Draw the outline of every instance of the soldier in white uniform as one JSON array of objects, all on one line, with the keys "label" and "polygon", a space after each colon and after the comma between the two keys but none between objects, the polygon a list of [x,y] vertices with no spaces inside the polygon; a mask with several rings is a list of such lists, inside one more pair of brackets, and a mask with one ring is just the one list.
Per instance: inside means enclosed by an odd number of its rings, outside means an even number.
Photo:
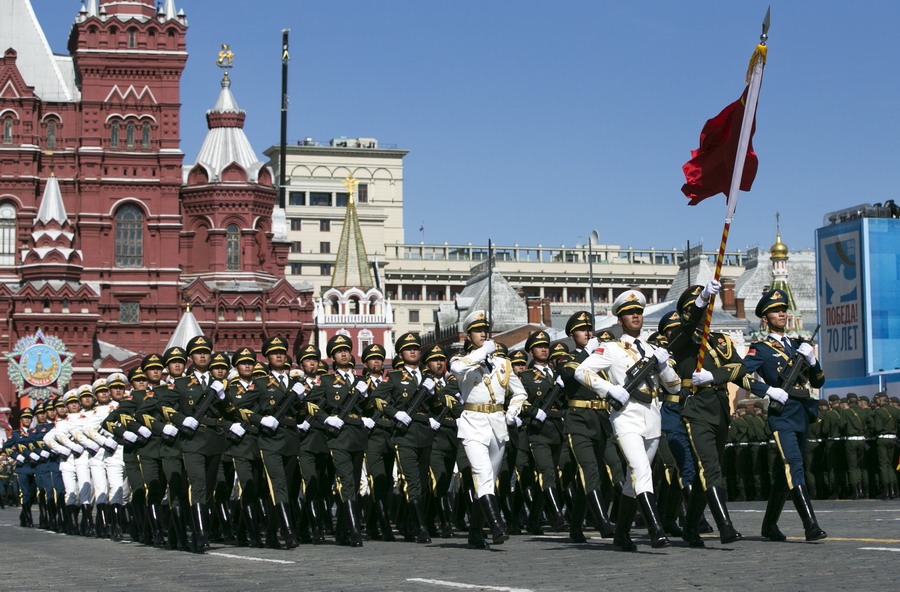
[{"label": "soldier in white uniform", "polygon": [[[464,409],[457,423],[458,435],[471,465],[478,504],[473,504],[469,540],[473,546],[485,547],[481,533],[481,517],[487,518],[495,545],[504,542],[508,537],[494,490],[494,484],[503,460],[504,450],[509,437],[507,423],[514,423],[528,395],[518,377],[512,372],[511,363],[505,357],[493,356],[497,345],[487,337],[491,327],[486,311],[478,310],[469,314],[465,320],[466,331],[474,347],[467,355],[453,357],[450,364],[451,372],[456,376]],[[508,391],[512,394],[505,416],[503,409]]]},{"label": "soldier in white uniform", "polygon": [[[670,393],[677,393],[680,389],[680,380],[669,360],[669,354],[665,349],[656,347],[640,339],[646,299],[638,290],[627,290],[614,301],[613,308],[624,333],[620,340],[600,344],[591,342],[587,345],[594,351],[575,370],[575,379],[621,407],[610,414],[614,435],[628,463],[628,469],[616,524],[614,543],[621,550],[632,551],[636,549],[630,537],[629,531],[639,500],[650,534],[653,548],[669,546],[654,498],[651,466],[661,435],[661,387]],[[642,360],[655,366],[647,381],[631,396],[625,388],[626,374],[631,367]],[[609,380],[600,377],[599,371],[605,371]]]},{"label": "soldier in white uniform", "polygon": [[[109,536],[114,540],[121,540],[122,525],[125,519],[125,513],[124,504],[130,500],[130,490],[125,472],[124,455],[124,448],[118,445],[113,453],[109,453],[110,445],[106,443],[107,453],[104,459],[104,463],[109,490],[108,508],[109,530]],[[98,409],[98,415],[105,418],[101,427],[103,431],[108,437],[112,437],[115,426],[111,424],[106,424],[105,420],[118,406],[120,401],[124,398],[127,380],[124,374],[118,373],[113,373],[106,378],[106,385],[109,398],[108,404],[102,397],[98,401],[101,405],[105,404],[108,411],[105,416],[102,411]]]},{"label": "soldier in white uniform", "polygon": [[77,523],[77,516],[79,509],[79,492],[76,471],[76,457],[86,450],[72,439],[71,432],[73,421],[81,409],[76,390],[71,390],[65,393],[63,400],[66,406],[67,414],[63,417],[58,417],[53,428],[45,435],[44,440],[50,449],[60,456],[60,472],[62,477],[65,494],[65,514],[66,526],[65,533],[71,535],[78,534]]}]

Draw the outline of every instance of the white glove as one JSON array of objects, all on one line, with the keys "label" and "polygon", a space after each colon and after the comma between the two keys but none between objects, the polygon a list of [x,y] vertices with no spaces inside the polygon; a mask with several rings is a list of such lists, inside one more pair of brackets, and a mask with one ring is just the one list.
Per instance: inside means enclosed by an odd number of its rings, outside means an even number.
[{"label": "white glove", "polygon": [[402,423],[406,426],[409,426],[412,421],[412,419],[406,412],[402,411],[397,411],[394,417],[394,419]]},{"label": "white glove", "polygon": [[362,417],[361,420],[363,424],[366,428],[370,430],[374,428],[375,427],[375,423],[373,419],[366,417]]},{"label": "white glove", "polygon": [[429,424],[432,430],[436,431],[440,429],[441,425],[440,423],[433,418],[429,418]]},{"label": "white glove", "polygon": [[519,421],[517,415],[510,412],[505,413],[505,420],[507,425],[510,426],[516,425],[517,421]]},{"label": "white glove", "polygon": [[481,348],[488,357],[496,351],[496,343],[492,340],[486,340]]},{"label": "white glove", "polygon": [[706,306],[712,296],[716,295],[720,292],[721,286],[720,282],[714,280],[710,280],[695,301],[696,305],[701,308]]},{"label": "white glove", "polygon": [[29,454],[29,458],[34,461],[36,462],[40,460],[40,456],[33,452],[30,452]]},{"label": "white glove", "polygon": [[65,459],[67,459],[71,454],[71,453],[68,449],[64,448],[61,448],[57,453]]},{"label": "white glove", "polygon": [[514,419],[516,427],[518,428],[522,427],[523,423],[521,419],[518,416],[514,418]]},{"label": "white glove", "polygon": [[218,380],[216,380],[209,385],[209,386],[215,393],[219,400],[224,400],[225,396],[223,383]]},{"label": "white glove", "polygon": [[95,452],[99,451],[99,445],[89,439],[85,439],[85,445],[90,451]]},{"label": "white glove", "polygon": [[44,450],[43,449],[40,453],[40,457],[45,459],[49,459],[50,458],[50,454],[48,451]]},{"label": "white glove", "polygon": [[106,438],[102,446],[111,452],[115,452],[118,447],[118,443],[112,438]]},{"label": "white glove", "polygon": [[330,416],[324,420],[324,424],[332,427],[338,430],[342,429],[344,424],[343,420],[342,420],[335,416]]},{"label": "white glove", "polygon": [[306,389],[303,385],[303,383],[298,381],[294,385],[291,390],[295,393],[296,396],[302,400],[305,397]]},{"label": "white glove", "polygon": [[138,434],[146,439],[148,439],[151,437],[152,433],[148,428],[144,426],[140,426],[137,430]]},{"label": "white glove", "polygon": [[714,379],[712,373],[705,369],[700,369],[702,370],[696,371],[692,374],[691,382],[693,386],[697,386],[712,383]]},{"label": "white glove", "polygon": [[773,400],[783,404],[787,401],[788,397],[788,393],[781,388],[773,387],[769,387],[766,392],[766,396]]},{"label": "white glove", "polygon": [[196,430],[199,426],[199,422],[195,418],[191,417],[187,417],[182,421],[182,426],[190,430]]},{"label": "white glove", "polygon": [[239,438],[243,437],[247,431],[238,423],[234,423],[229,427],[229,431]]},{"label": "white glove", "polygon": [[558,375],[555,381],[556,384],[562,388],[566,387],[565,386],[565,383],[561,376]]},{"label": "white glove", "polygon": [[364,399],[368,396],[368,385],[363,381],[359,381],[355,386],[356,389]]},{"label": "white glove", "polygon": [[308,421],[305,420],[300,424],[297,425],[298,430],[303,432],[307,432],[310,428],[311,427]]},{"label": "white glove", "polygon": [[435,381],[431,378],[429,377],[424,379],[421,385],[423,387],[430,392],[434,392],[433,391],[435,387]]},{"label": "white glove", "polygon": [[626,404],[630,396],[628,392],[624,387],[617,385],[612,385],[608,391],[607,396],[612,398],[617,401],[623,405]]},{"label": "white glove", "polygon": [[25,464],[23,463],[27,460],[26,459],[22,454],[18,454],[16,457],[16,460],[20,463]]},{"label": "white glove", "polygon": [[163,434],[172,437],[177,437],[178,431],[174,426],[170,424],[166,424],[162,429]]},{"label": "white glove", "polygon": [[815,354],[814,349],[811,344],[807,343],[803,343],[798,347],[797,352],[805,357],[810,366],[814,366],[816,362],[816,358]]},{"label": "white glove", "polygon": [[658,369],[664,370],[667,365],[670,356],[669,352],[665,349],[661,347],[658,347],[654,350],[653,355],[656,360]]},{"label": "white glove", "polygon": [[279,423],[277,419],[272,416],[265,416],[260,420],[260,424],[265,427],[271,429],[269,430],[274,430],[278,428]]},{"label": "white glove", "polygon": [[125,440],[130,443],[135,443],[138,439],[137,435],[130,431],[125,431],[122,436],[124,440]]},{"label": "white glove", "polygon": [[536,419],[541,422],[545,421],[546,417],[547,419],[547,414],[541,409],[537,409],[535,415],[535,419]]},{"label": "white glove", "polygon": [[85,448],[82,446],[78,444],[74,444],[74,450],[76,454],[82,454],[85,452]]},{"label": "white glove", "polygon": [[584,348],[585,352],[590,355],[599,348],[600,344],[599,339],[595,337],[591,337]]}]

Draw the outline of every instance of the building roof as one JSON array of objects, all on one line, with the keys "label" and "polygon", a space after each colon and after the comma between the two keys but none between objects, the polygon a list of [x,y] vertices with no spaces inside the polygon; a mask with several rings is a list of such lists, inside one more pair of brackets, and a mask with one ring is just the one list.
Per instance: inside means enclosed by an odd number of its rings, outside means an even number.
[{"label": "building roof", "polygon": [[210,182],[220,182],[222,172],[234,163],[245,169],[249,182],[258,183],[260,171],[267,165],[258,158],[243,129],[243,119],[245,112],[240,109],[230,89],[231,82],[226,74],[221,83],[222,88],[214,108],[207,112],[209,130],[198,154],[195,165],[185,166],[185,183],[187,173],[198,164],[204,167],[208,173]]},{"label": "building roof", "polygon": [[172,347],[186,347],[188,341],[194,337],[203,335],[203,332],[193,314],[188,307],[183,314],[176,328],[166,346],[166,350]]},{"label": "building roof", "polygon": [[40,99],[50,102],[74,102],[80,98],[75,81],[75,74],[71,57],[54,56],[29,0],[4,0],[0,14],[0,53],[12,47],[17,53],[16,66],[26,83],[34,88],[34,92]]},{"label": "building roof", "polygon": [[[790,253],[787,263],[788,277],[796,308],[805,319],[805,324],[817,318],[817,297],[815,251],[795,251]],[[745,299],[745,309],[752,311],[764,291],[772,286],[774,281],[770,253],[751,248],[748,252],[749,257],[745,265],[745,272],[736,280],[735,297]]]},{"label": "building roof", "polygon": [[[490,276],[490,298],[492,302],[489,305],[489,292],[488,287],[489,271],[485,269],[479,273],[476,271],[468,281],[466,286],[456,298],[455,305],[441,305],[438,315],[440,327],[458,326],[460,332],[464,331],[463,320],[470,311],[480,310],[491,311],[492,317],[492,331],[498,333],[515,329],[527,324],[527,309],[525,301],[498,270],[494,268]],[[472,270],[479,270],[480,265]]]},{"label": "building roof", "polygon": [[68,222],[68,218],[58,181],[55,175],[51,174],[47,182],[41,201],[36,220],[44,224],[54,221],[58,222],[61,227]]}]

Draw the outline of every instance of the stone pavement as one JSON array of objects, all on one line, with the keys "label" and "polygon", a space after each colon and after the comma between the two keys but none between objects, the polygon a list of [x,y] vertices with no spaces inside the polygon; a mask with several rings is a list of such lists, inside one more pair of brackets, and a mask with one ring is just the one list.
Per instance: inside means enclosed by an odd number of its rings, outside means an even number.
[{"label": "stone pavement", "polygon": [[216,546],[205,556],[167,551],[131,544],[69,536],[18,527],[18,509],[0,510],[0,590],[6,592],[114,590],[165,592],[210,590],[215,592],[256,590],[449,592],[467,590],[492,592],[637,590],[692,591],[813,591],[852,590],[856,592],[900,590],[900,501],[817,501],[815,511],[829,538],[817,543],[804,543],[799,519],[788,503],[780,525],[790,541],[783,543],[764,542],[757,536],[765,505],[758,502],[730,504],[733,521],[746,538],[743,542],[722,547],[714,536],[707,538],[707,549],[687,549],[679,540],[669,549],[651,550],[642,531],[635,531],[638,553],[614,552],[610,540],[592,537],[586,545],[570,545],[560,532],[541,537],[519,536],[486,552],[466,548],[465,539],[435,539],[433,544],[366,542],[362,549],[304,545],[290,551]]}]

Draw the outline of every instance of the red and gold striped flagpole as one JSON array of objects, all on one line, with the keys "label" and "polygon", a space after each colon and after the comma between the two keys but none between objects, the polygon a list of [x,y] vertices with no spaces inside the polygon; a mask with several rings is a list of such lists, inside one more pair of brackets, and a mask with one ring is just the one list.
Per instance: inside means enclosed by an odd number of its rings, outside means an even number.
[{"label": "red and gold striped flagpole", "polygon": [[[748,90],[739,138],[738,147],[727,203],[727,211],[715,269],[714,280],[719,281],[731,224],[735,213],[742,175],[757,106],[763,71],[767,54],[766,42],[770,19],[770,13],[768,10],[763,23],[763,31],[758,45],[751,58],[747,75]],[[697,358],[696,372],[702,370],[712,319],[715,295],[711,295],[707,307],[700,347]]]}]

